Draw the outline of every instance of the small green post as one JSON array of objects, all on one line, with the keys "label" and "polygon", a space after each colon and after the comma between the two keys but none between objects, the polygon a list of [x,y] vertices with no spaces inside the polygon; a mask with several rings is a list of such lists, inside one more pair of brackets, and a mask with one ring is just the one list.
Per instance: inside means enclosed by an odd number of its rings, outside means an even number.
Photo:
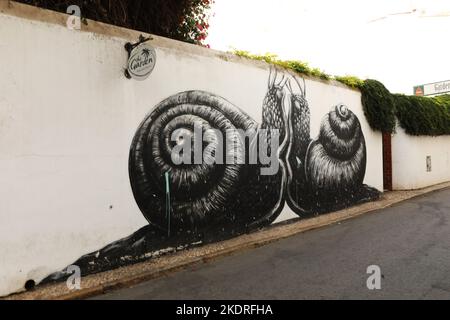
[{"label": "small green post", "polygon": [[167,172],[165,173],[166,191],[166,217],[168,225],[167,224],[168,237],[170,237],[170,217],[171,213],[170,194],[170,187],[169,172]]}]

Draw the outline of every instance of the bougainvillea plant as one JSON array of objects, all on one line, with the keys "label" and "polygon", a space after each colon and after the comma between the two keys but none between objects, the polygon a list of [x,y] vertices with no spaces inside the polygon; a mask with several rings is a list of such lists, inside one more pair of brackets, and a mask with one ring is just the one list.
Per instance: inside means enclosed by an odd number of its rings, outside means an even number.
[{"label": "bougainvillea plant", "polygon": [[214,0],[192,0],[191,6],[186,9],[183,15],[179,28],[177,29],[178,35],[181,39],[184,39],[184,41],[202,45],[209,47],[210,46],[204,43],[204,42],[208,34],[209,24],[208,22],[211,15],[210,12],[211,6],[214,2]]}]

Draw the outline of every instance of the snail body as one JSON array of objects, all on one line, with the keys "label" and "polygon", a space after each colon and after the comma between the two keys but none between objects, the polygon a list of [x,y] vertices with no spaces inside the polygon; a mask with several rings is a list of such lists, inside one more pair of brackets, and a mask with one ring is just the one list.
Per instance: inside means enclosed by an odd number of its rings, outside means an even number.
[{"label": "snail body", "polygon": [[335,105],[324,117],[321,123],[318,137],[314,140],[310,136],[310,116],[309,105],[305,98],[306,90],[298,83],[300,90],[300,94],[291,94],[291,107],[289,117],[289,123],[292,134],[287,154],[288,173],[287,202],[294,212],[302,216],[317,214],[346,207],[356,202],[375,198],[379,195],[378,191],[363,184],[366,170],[367,156],[366,144],[359,120],[354,113],[342,104]]}]

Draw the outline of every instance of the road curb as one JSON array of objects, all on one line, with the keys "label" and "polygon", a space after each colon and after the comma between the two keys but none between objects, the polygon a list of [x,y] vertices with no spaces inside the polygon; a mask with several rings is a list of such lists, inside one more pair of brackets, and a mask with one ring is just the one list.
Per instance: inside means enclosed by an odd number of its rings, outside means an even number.
[{"label": "road curb", "polygon": [[178,252],[157,258],[113,270],[87,276],[82,279],[82,289],[77,291],[69,291],[64,283],[50,284],[39,287],[32,291],[13,295],[6,298],[14,300],[19,299],[36,300],[62,300],[83,299],[95,296],[110,291],[132,286],[145,281],[160,277],[196,264],[201,264],[216,259],[287,238],[303,232],[315,229],[357,217],[367,213],[377,211],[416,197],[433,192],[450,188],[450,182],[437,185],[418,190],[386,192],[379,200],[363,204],[335,212],[303,220],[298,219],[266,228],[256,232],[242,235],[228,240]]}]

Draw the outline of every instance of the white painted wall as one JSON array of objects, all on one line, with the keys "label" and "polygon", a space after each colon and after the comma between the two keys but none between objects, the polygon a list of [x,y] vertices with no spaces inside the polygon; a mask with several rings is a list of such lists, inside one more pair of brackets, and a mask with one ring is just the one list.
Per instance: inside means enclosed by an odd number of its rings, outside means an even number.
[{"label": "white painted wall", "polygon": [[[407,135],[401,127],[397,126],[396,133],[392,138],[392,161],[393,167],[392,171],[393,177],[393,186],[394,190],[406,190],[423,188],[432,185],[445,182],[450,181],[450,136],[440,136],[436,137]],[[427,165],[426,160],[427,156],[431,156],[432,171],[427,173]]]},{"label": "white painted wall", "polygon": [[[220,95],[242,108],[256,120],[261,122],[261,106],[266,90],[269,71],[267,65],[224,59],[223,54],[159,38],[151,42],[157,53],[157,64],[150,78],[143,82],[127,80],[122,73],[128,57],[123,47],[126,42],[136,40],[138,33],[132,33],[134,38],[108,36],[104,34],[82,31],[72,31],[64,27],[64,16],[55,13],[53,22],[40,22],[16,16],[14,8],[0,13],[0,258],[0,295],[8,294],[22,289],[27,279],[33,279],[38,282],[51,273],[60,270],[83,255],[99,249],[113,241],[129,235],[147,223],[133,198],[128,175],[128,158],[131,141],[139,124],[154,105],[171,95],[184,90],[201,89]],[[363,115],[359,92],[338,86],[307,79],[307,97],[311,106],[312,136],[317,135],[321,118],[337,103],[342,102],[355,112],[361,121],[368,148],[366,183],[382,190],[382,148],[381,135],[370,129]],[[289,209],[285,209],[279,220],[296,217]]]}]

